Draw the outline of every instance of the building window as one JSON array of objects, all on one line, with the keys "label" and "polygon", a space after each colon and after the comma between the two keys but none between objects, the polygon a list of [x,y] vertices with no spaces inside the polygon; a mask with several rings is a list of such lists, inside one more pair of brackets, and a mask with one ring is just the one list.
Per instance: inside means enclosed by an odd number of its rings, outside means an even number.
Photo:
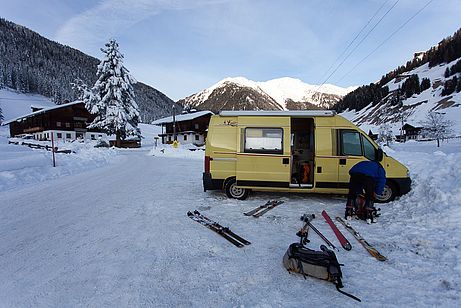
[{"label": "building window", "polygon": [[199,135],[195,135],[195,140],[198,141],[199,141],[200,137]]},{"label": "building window", "polygon": [[67,139],[71,139],[71,134],[70,133],[66,133],[66,137]]},{"label": "building window", "polygon": [[250,153],[264,153],[279,154],[283,154],[283,128],[245,128],[245,140],[244,151]]},{"label": "building window", "polygon": [[199,124],[197,123],[195,123],[195,129],[199,129]]},{"label": "building window", "polygon": [[62,138],[62,133],[57,133],[57,138],[60,139]]},{"label": "building window", "polygon": [[100,138],[102,138],[102,135],[100,134],[97,136]]},{"label": "building window", "polygon": [[91,140],[95,140],[96,139],[94,134],[91,134]]},{"label": "building window", "polygon": [[187,139],[187,135],[184,135],[184,141],[188,140]]},{"label": "building window", "polygon": [[56,122],[56,126],[59,127],[61,127],[61,122],[57,121],[59,122]]},{"label": "building window", "polygon": [[70,123],[68,122],[66,122],[65,125],[66,128],[70,128]]}]

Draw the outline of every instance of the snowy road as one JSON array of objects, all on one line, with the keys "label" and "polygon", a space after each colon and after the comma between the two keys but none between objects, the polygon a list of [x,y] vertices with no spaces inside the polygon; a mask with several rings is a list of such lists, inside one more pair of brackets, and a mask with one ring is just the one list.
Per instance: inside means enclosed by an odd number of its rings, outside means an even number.
[{"label": "snowy road", "polygon": [[[129,306],[181,307],[198,306],[281,306],[285,307],[320,306],[356,306],[356,302],[336,292],[333,284],[311,278],[306,279],[288,274],[280,263],[289,244],[297,240],[295,233],[302,226],[298,218],[304,213],[314,213],[318,216],[313,222],[330,240],[339,246],[332,232],[321,217],[320,212],[325,208],[332,217],[343,213],[344,201],[337,197],[255,193],[246,201],[229,200],[219,192],[203,192],[201,184],[202,160],[147,156],[146,150],[136,151],[123,151],[116,163],[87,172],[0,193],[0,307]],[[367,306],[441,305],[454,306],[460,299],[459,258],[455,250],[447,246],[434,246],[433,239],[424,237],[440,227],[412,226],[408,237],[405,231],[407,227],[396,211],[407,211],[410,196],[385,207],[381,223],[370,226],[358,221],[353,225],[390,260],[386,262],[375,261],[343,228],[342,230],[354,247],[350,252],[340,251],[337,256],[343,267],[345,290],[361,298]],[[186,212],[197,208],[253,243],[240,250],[188,218]],[[242,213],[279,196],[285,203],[258,219],[243,216]],[[311,247],[317,249],[322,242],[314,233],[310,233]],[[449,255],[438,255],[439,249],[448,249]]]}]

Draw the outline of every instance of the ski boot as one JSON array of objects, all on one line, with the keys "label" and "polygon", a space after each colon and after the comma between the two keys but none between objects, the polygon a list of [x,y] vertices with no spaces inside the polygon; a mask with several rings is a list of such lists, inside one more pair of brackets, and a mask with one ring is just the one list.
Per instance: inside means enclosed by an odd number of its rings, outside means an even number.
[{"label": "ski boot", "polygon": [[352,200],[348,199],[346,206],[345,215],[345,219],[347,220],[351,220],[353,215],[354,215],[354,206]]},{"label": "ski boot", "polygon": [[377,217],[380,215],[377,213],[377,209],[372,205],[370,205],[365,207],[365,219],[367,223],[367,224],[376,223],[377,223]]}]

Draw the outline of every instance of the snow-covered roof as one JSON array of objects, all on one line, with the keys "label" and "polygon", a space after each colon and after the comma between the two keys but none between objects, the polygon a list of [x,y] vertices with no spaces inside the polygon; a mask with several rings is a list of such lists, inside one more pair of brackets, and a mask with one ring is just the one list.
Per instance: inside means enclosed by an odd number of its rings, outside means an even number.
[{"label": "snow-covered roof", "polygon": [[330,110],[298,110],[294,111],[221,111],[219,116],[334,116],[337,112]]},{"label": "snow-covered roof", "polygon": [[1,124],[3,125],[7,125],[13,122],[19,121],[40,114],[48,112],[54,110],[67,107],[78,104],[83,103],[82,101],[75,101],[69,103],[58,105],[51,107],[41,109],[37,111],[14,118],[6,121]]},{"label": "snow-covered roof", "polygon": [[[209,111],[199,111],[197,112],[185,114],[180,114],[175,116],[175,121],[178,122],[186,121],[190,120],[206,115],[210,114],[213,115],[213,112]],[[173,118],[174,117],[171,116],[163,118],[154,121],[150,124],[156,125],[160,125],[164,124],[171,123],[173,122]]]}]

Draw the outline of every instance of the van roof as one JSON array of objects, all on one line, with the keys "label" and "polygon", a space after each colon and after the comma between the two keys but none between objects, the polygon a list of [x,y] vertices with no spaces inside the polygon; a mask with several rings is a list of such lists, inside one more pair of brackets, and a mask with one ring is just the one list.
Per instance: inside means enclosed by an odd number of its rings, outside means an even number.
[{"label": "van roof", "polygon": [[336,115],[336,112],[332,110],[297,110],[293,111],[220,111],[219,115],[224,117],[229,116],[293,116],[301,117],[324,116],[332,116]]}]

